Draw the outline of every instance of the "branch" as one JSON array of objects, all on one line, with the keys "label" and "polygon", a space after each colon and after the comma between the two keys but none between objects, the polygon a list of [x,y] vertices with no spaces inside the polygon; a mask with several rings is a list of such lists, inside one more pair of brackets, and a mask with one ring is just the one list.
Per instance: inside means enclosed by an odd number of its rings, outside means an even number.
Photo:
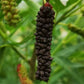
[{"label": "branch", "polygon": [[75,25],[69,24],[68,27],[68,29],[77,34],[82,36],[83,38],[84,36],[84,29],[77,28]]},{"label": "branch", "polygon": [[34,80],[35,78],[35,71],[36,59],[35,48],[34,49],[33,54],[31,59],[30,62],[30,74],[29,75],[31,80]]},{"label": "branch", "polygon": [[12,49],[24,60],[28,63],[30,64],[30,60],[28,60],[25,56],[21,54],[15,46],[12,46]]}]

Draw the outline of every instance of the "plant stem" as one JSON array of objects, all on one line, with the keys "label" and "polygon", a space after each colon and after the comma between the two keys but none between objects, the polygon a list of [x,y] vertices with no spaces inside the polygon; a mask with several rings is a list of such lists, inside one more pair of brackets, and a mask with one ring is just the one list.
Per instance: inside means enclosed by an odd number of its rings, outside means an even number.
[{"label": "plant stem", "polygon": [[2,31],[0,29],[0,34],[3,39],[6,40],[6,37]]},{"label": "plant stem", "polygon": [[25,56],[21,54],[15,46],[12,46],[12,49],[23,59],[28,63],[30,63],[30,62]]},{"label": "plant stem", "polygon": [[84,39],[84,29],[81,29],[75,26],[76,25],[69,24],[68,27],[69,30],[77,34],[82,36]]},{"label": "plant stem", "polygon": [[67,16],[68,13],[71,12],[68,16],[69,17],[72,13],[76,12],[80,7],[74,11],[72,12],[71,13],[72,9],[73,9],[77,6],[80,1],[81,0],[77,1],[74,5],[73,3],[73,6],[68,9],[68,11],[67,11],[56,21],[55,25],[56,25],[60,22],[66,19],[67,17],[64,16]]},{"label": "plant stem", "polygon": [[32,57],[30,61],[30,72],[29,76],[32,81],[34,81],[35,77],[35,71],[36,59],[35,49],[34,47],[34,51]]},{"label": "plant stem", "polygon": [[4,33],[8,33],[6,32],[7,30],[5,28],[5,26],[3,22],[1,20],[0,24],[0,28]]},{"label": "plant stem", "polygon": [[84,7],[84,4],[82,5],[81,6],[77,8],[73,11],[65,16],[65,18],[69,17],[70,16],[75,12],[79,10],[80,8]]}]

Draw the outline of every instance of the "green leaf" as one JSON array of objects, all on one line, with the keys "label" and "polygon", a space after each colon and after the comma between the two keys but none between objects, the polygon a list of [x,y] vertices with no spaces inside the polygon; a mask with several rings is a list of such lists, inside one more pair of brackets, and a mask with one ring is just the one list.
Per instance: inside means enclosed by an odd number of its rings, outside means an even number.
[{"label": "green leaf", "polygon": [[78,0],[68,0],[67,5],[65,6],[69,6],[76,2]]},{"label": "green leaf", "polygon": [[84,16],[82,16],[76,24],[79,28],[84,28]]},{"label": "green leaf", "polygon": [[60,70],[59,72],[53,73],[55,74],[51,76],[49,82],[49,84],[54,84],[67,72],[64,70]]},{"label": "green leaf", "polygon": [[61,2],[60,0],[50,0],[50,2],[55,10],[57,12],[58,12],[65,8],[65,7]]},{"label": "green leaf", "polygon": [[80,83],[78,84],[83,84],[84,82],[82,78],[79,74],[79,73],[75,71],[78,71],[72,68],[72,64],[69,60],[62,57],[56,57],[54,60],[57,64],[64,68],[73,78],[76,78],[74,79]]},{"label": "green leaf", "polygon": [[80,44],[73,46],[71,46],[60,51],[53,55],[56,55],[56,57],[60,57],[58,56],[63,57],[67,57],[72,56],[73,53],[74,55],[75,51],[76,53],[78,49],[79,51],[82,47],[83,45],[84,47],[84,43],[80,43]]},{"label": "green leaf", "polygon": [[18,4],[23,0],[16,0],[16,4],[17,2]]}]

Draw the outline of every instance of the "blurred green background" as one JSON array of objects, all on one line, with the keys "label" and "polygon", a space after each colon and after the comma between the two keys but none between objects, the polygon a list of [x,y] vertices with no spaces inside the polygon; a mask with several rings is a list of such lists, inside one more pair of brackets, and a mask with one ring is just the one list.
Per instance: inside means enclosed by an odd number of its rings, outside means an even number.
[{"label": "blurred green background", "polygon": [[[48,84],[84,84],[84,38],[79,35],[74,33],[69,30],[67,24],[73,24],[82,29],[84,28],[84,1],[82,0],[66,0],[50,0],[50,4],[51,3],[56,14],[55,13],[55,18],[54,22],[55,22],[53,30],[53,34],[51,50],[51,56],[54,58],[52,64],[51,63],[52,70],[50,78]],[[28,63],[26,62],[25,58],[29,60],[32,56],[34,49],[35,39],[34,32],[35,34],[36,24],[36,16],[39,10],[43,3],[43,0],[16,0],[17,4],[17,9],[19,9],[21,18],[21,22],[16,25],[18,26],[12,27],[6,24],[5,23],[3,19],[4,17],[2,13],[1,7],[1,3],[0,6],[0,84],[21,84],[19,80],[19,78],[17,74],[17,66],[22,60],[24,61],[24,65],[27,69],[29,75],[30,71],[30,67]],[[32,82],[35,84],[46,84],[45,82],[41,82],[41,81],[36,80]],[[23,56],[23,60],[21,56],[21,54]]]}]

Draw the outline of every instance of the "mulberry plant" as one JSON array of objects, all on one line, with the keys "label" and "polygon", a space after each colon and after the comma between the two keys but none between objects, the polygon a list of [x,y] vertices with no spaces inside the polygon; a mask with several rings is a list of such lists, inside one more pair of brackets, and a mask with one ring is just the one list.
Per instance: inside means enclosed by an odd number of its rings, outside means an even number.
[{"label": "mulberry plant", "polygon": [[38,63],[38,65],[36,75],[36,79],[43,81],[48,82],[51,70],[51,66],[50,65],[52,60],[50,52],[51,48],[52,33],[53,26],[54,22],[53,21],[55,13],[52,8],[52,6],[48,3],[50,2],[46,2],[40,9],[40,11],[38,13],[37,18],[36,31],[35,36],[36,34],[36,40],[35,49],[36,51],[35,52],[37,57]]},{"label": "mulberry plant", "polygon": [[16,6],[17,5],[15,1],[16,0],[1,0],[2,8],[4,16],[4,20],[10,25],[14,26],[15,25],[20,21],[20,17],[18,13],[18,9],[17,11]]}]

